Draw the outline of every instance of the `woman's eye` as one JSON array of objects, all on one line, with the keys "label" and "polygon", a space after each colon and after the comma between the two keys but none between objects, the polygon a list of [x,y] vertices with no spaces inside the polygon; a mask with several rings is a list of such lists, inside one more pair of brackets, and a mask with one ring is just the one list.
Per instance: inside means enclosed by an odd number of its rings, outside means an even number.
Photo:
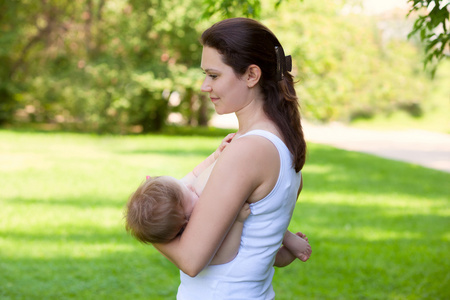
[{"label": "woman's eye", "polygon": [[211,79],[215,79],[219,76],[214,74],[209,74],[205,72],[203,72],[203,74],[211,78]]}]

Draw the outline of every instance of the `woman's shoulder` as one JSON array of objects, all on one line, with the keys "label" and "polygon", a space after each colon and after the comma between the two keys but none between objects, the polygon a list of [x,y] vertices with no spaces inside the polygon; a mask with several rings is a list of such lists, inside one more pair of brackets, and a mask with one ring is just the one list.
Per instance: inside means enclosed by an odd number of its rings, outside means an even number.
[{"label": "woman's shoulder", "polygon": [[223,151],[220,155],[217,161],[210,178],[211,186],[214,186],[216,192],[227,193],[233,198],[241,198],[250,203],[258,201],[267,195],[276,183],[278,177],[280,165],[280,158],[276,147],[268,140],[263,137],[255,135],[250,135],[232,141]]},{"label": "woman's shoulder", "polygon": [[263,137],[255,135],[247,135],[233,140],[221,153],[217,161],[213,171],[219,169],[227,173],[229,172],[234,174],[238,173],[241,174],[245,174],[258,177],[264,169],[268,166],[279,163],[279,156],[278,151],[274,144],[267,139]]},{"label": "woman's shoulder", "polygon": [[278,138],[280,141],[279,137],[274,134],[267,131],[261,130],[253,130],[234,139],[227,147],[224,151],[231,152],[232,150],[237,157],[242,157],[249,156],[255,159],[262,158],[266,159],[272,155],[270,154],[277,154],[276,148],[272,140]]}]

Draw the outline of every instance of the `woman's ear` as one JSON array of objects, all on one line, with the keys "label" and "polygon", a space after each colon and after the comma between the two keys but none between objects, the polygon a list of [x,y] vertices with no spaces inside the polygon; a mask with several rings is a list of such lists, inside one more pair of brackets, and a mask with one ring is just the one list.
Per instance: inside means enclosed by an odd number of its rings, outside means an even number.
[{"label": "woman's ear", "polygon": [[254,87],[259,81],[261,77],[261,71],[260,67],[254,64],[253,64],[249,66],[245,75],[246,76],[245,78],[247,82],[247,86],[250,88]]}]

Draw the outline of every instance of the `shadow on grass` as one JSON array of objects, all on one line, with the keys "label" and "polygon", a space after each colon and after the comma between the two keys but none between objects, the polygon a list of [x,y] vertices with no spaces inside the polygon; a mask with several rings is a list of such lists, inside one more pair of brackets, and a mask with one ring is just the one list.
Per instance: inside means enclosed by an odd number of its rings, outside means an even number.
[{"label": "shadow on grass", "polygon": [[31,209],[35,206],[45,209],[45,208],[57,210],[58,208],[63,207],[66,209],[69,207],[80,209],[108,208],[120,208],[124,206],[127,200],[128,195],[120,199],[105,198],[101,199],[100,198],[92,199],[92,195],[84,196],[83,195],[76,197],[61,197],[61,199],[56,199],[52,198],[48,199],[32,198],[17,197],[8,199],[2,201],[8,205],[19,206],[26,206]]},{"label": "shadow on grass", "polygon": [[427,199],[438,198],[450,194],[450,174],[445,172],[430,169],[416,165],[386,159],[366,154],[341,150],[319,145],[309,145],[309,152],[306,165],[303,171],[305,183],[304,189],[312,193],[328,191],[336,193],[346,193],[378,195],[410,195]]},{"label": "shadow on grass", "polygon": [[177,268],[156,252],[137,248],[129,252],[116,251],[112,253],[105,252],[99,257],[92,258],[88,257],[68,257],[63,255],[53,258],[32,258],[8,259],[0,258],[0,265],[2,269],[2,288],[0,292],[0,298],[5,299],[148,299],[175,299],[179,272]]},{"label": "shadow on grass", "polygon": [[[419,212],[420,208],[413,209],[399,208],[383,207],[372,205],[355,205],[312,203],[299,203],[298,213],[294,214],[292,223],[300,227],[300,222],[303,226],[323,228],[322,234],[329,235],[338,234],[368,240],[378,240],[402,238],[409,238],[413,240],[440,240],[444,242],[450,226],[450,220],[448,216],[439,214],[438,209],[434,212]],[[308,212],[309,216],[305,216],[303,212]]]},{"label": "shadow on grass", "polygon": [[205,126],[204,127],[198,126],[193,127],[185,126],[167,125],[160,132],[138,133],[130,131],[123,134],[117,134],[105,132],[101,133],[94,131],[84,130],[74,127],[65,127],[55,124],[27,123],[29,124],[16,124],[13,126],[6,126],[0,127],[0,129],[21,133],[65,133],[82,134],[104,136],[112,135],[131,136],[145,136],[146,134],[159,135],[184,136],[193,136],[216,137],[225,137],[227,134],[238,131],[235,129],[227,129]]},{"label": "shadow on grass", "polygon": [[197,156],[203,158],[205,158],[211,154],[215,149],[215,148],[208,149],[204,149],[204,147],[197,149],[176,149],[169,147],[165,149],[160,147],[158,149],[142,148],[138,148],[127,150],[119,150],[114,153],[128,155],[128,154],[132,155],[136,154],[141,155],[148,155],[150,154],[166,156],[178,156],[182,157],[191,156]]},{"label": "shadow on grass", "polygon": [[449,264],[443,261],[448,248],[440,242],[434,241],[424,243],[414,239],[399,238],[371,241],[358,238],[347,238],[340,236],[334,237],[316,237],[312,244],[313,254],[307,263],[296,262],[285,268],[277,270],[274,279],[274,284],[277,294],[277,299],[356,299],[449,299],[450,293],[447,288],[450,281],[448,270]]}]

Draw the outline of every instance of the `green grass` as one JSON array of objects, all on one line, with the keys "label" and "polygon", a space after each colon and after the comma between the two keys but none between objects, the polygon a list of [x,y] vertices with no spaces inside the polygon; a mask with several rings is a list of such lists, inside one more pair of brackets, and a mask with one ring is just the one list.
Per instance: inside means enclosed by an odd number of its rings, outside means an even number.
[{"label": "green grass", "polygon": [[[148,174],[166,174],[181,177],[211,152],[220,143],[222,132],[205,137],[190,136],[194,131],[172,136],[160,135],[134,136],[99,136],[69,133],[18,132],[0,129],[0,299],[174,299],[179,281],[177,269],[150,246],[141,245],[125,233],[122,216],[127,197]],[[295,211],[290,230],[307,233],[313,248],[313,255],[307,263],[296,262],[285,268],[275,270],[274,286],[278,299],[449,299],[450,273],[450,174],[403,163],[317,145],[309,145],[309,156],[304,172],[304,190]]]}]

